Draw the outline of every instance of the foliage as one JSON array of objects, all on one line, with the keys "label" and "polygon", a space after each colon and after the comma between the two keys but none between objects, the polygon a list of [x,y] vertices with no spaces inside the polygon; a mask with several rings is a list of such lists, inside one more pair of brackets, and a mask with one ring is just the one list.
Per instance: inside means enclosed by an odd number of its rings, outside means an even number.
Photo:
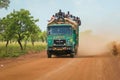
[{"label": "foliage", "polygon": [[38,26],[36,29],[31,32],[32,33],[31,36],[31,41],[33,46],[34,46],[34,42],[37,41],[39,41],[40,37],[40,33],[42,33],[40,29],[39,28]]},{"label": "foliage", "polygon": [[[30,51],[36,51],[34,52],[39,51],[47,49],[46,48],[46,44],[43,44],[44,41],[45,43],[46,38],[46,34],[45,30],[43,33],[40,29],[35,23],[39,21],[38,19],[34,19],[33,16],[31,16],[30,12],[27,10],[22,9],[19,11],[15,11],[15,10],[9,14],[5,17],[4,16],[1,20],[0,18],[0,57],[16,57],[29,52]],[[31,46],[30,42],[31,40],[32,44]],[[41,40],[42,42],[42,43],[40,42]],[[6,44],[6,46],[4,45]],[[24,47],[23,45],[24,43]],[[20,45],[20,49],[19,47]],[[6,43],[5,42],[6,40]]]},{"label": "foliage", "polygon": [[9,7],[10,1],[11,0],[0,0],[0,8],[4,8],[7,9]]},{"label": "foliage", "polygon": [[44,32],[40,33],[40,38],[42,42],[46,42],[46,40],[47,36],[46,31],[42,31]]},{"label": "foliage", "polygon": [[35,23],[40,20],[36,19],[34,19],[33,16],[31,16],[30,12],[27,10],[22,9],[19,11],[15,11],[15,10],[11,13],[9,14],[1,20],[0,32],[2,36],[3,34],[3,38],[7,41],[6,46],[6,48],[10,40],[16,40],[19,44],[21,48],[22,51],[23,49],[23,44],[22,46],[21,41],[25,39],[28,40],[28,38],[32,37],[33,35],[39,32],[40,32],[40,29],[39,28]]},{"label": "foliage", "polygon": [[[34,46],[32,46],[29,42],[26,48],[26,50],[23,50],[21,51],[18,44],[14,43],[16,42],[10,44],[7,48],[3,45],[5,45],[5,42],[0,42],[0,58],[9,57],[17,57],[21,55],[24,55],[26,53],[33,52],[33,53],[42,51],[46,49],[46,43],[37,42],[36,41]],[[22,41],[22,43],[23,43],[23,42]]]}]

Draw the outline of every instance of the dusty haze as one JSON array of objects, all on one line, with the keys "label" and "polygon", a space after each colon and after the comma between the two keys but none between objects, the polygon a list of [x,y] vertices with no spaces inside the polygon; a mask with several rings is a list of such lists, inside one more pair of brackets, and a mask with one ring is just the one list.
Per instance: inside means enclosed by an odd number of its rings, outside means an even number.
[{"label": "dusty haze", "polygon": [[119,37],[114,37],[117,35],[113,36],[115,35],[112,36],[108,35],[101,35],[93,34],[92,31],[88,30],[84,32],[82,32],[80,33],[79,46],[79,50],[77,51],[79,51],[78,55],[87,56],[92,56],[99,55],[110,54],[111,55],[112,42],[114,41],[118,43],[117,44],[119,43]]}]

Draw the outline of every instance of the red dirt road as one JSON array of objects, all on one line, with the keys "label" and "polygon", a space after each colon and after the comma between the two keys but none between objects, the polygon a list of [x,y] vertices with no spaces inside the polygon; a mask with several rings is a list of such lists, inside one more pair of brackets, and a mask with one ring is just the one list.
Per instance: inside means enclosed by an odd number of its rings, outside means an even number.
[{"label": "red dirt road", "polygon": [[27,56],[23,56],[19,58],[2,61],[1,59],[0,63],[1,67],[0,68],[0,80],[120,80],[120,57],[108,56],[92,56],[94,57],[85,56],[81,57],[79,56],[75,58],[52,58],[50,59],[46,58],[46,52],[41,52],[43,53],[37,53],[33,55],[31,54]]}]

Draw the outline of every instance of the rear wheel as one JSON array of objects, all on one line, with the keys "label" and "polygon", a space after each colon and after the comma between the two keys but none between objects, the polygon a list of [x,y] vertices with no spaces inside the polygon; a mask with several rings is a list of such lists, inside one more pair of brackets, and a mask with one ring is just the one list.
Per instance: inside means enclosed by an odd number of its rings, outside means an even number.
[{"label": "rear wheel", "polygon": [[78,46],[76,44],[75,49],[75,56],[77,54],[78,50]]},{"label": "rear wheel", "polygon": [[76,48],[75,53],[76,56],[78,50]]},{"label": "rear wheel", "polygon": [[73,53],[71,53],[70,56],[72,58],[74,58],[75,54]]},{"label": "rear wheel", "polygon": [[48,58],[51,58],[52,56],[52,55],[48,50],[47,52]]}]

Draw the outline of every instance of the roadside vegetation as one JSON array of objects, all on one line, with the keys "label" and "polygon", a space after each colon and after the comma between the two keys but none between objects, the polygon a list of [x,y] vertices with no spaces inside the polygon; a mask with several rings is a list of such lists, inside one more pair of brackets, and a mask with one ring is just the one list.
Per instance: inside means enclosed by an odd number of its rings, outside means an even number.
[{"label": "roadside vegetation", "polygon": [[[0,58],[13,57],[17,57],[21,55],[23,55],[29,53],[36,53],[37,51],[37,53],[42,51],[46,49],[46,43],[44,42],[45,43],[39,42],[35,42],[34,45],[34,47],[29,41],[26,47],[26,49],[21,50],[18,44],[15,42],[10,43],[6,49],[5,44],[5,42],[0,42]],[[24,44],[24,42],[21,43]]]},{"label": "roadside vegetation", "polygon": [[[38,52],[46,49],[46,31],[41,31],[40,26],[39,27],[36,23],[40,20],[38,19],[34,19],[34,18],[28,10],[22,9],[18,11],[13,10],[13,12],[9,13],[9,14],[2,18],[0,18],[0,58],[5,57],[16,57],[29,52],[31,51],[33,52],[37,52],[38,50]],[[10,0],[6,0],[4,3],[4,0],[3,0],[1,1],[0,2],[0,8],[6,8],[8,7],[10,2],[8,1]]]}]

